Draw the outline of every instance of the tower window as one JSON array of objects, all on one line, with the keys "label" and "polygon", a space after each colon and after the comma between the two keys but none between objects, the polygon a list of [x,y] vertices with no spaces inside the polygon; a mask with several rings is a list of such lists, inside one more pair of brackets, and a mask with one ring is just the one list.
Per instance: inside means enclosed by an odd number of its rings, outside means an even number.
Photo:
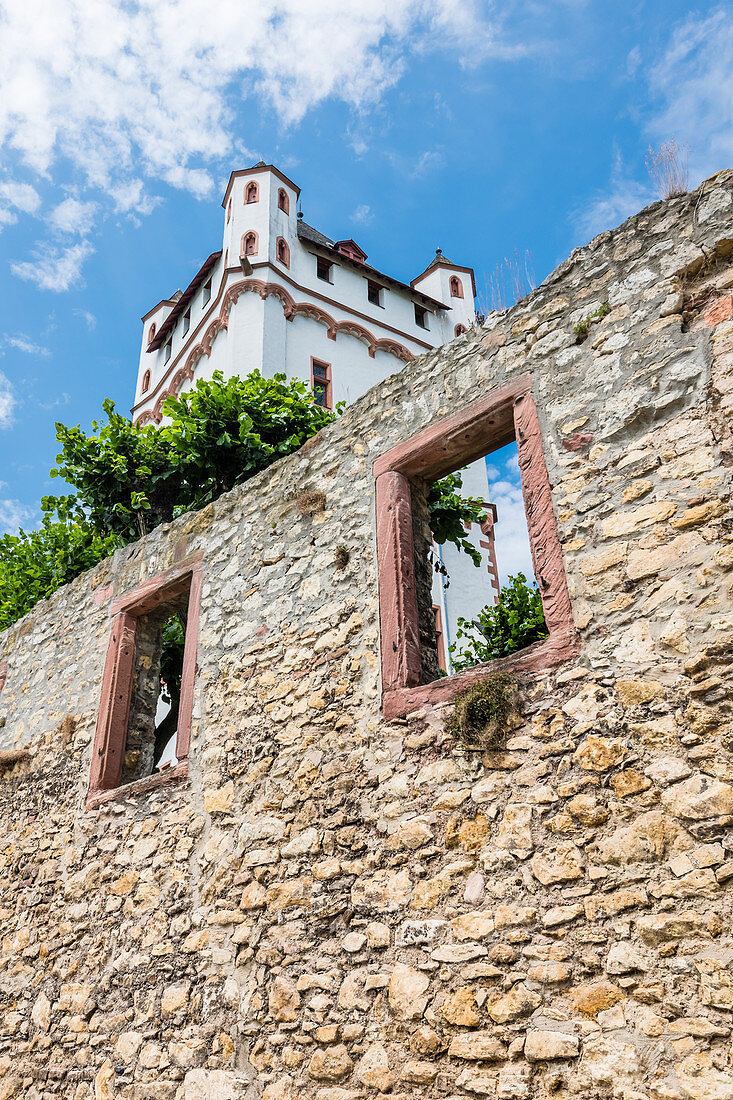
[{"label": "tower window", "polygon": [[454,329],[454,336],[457,337],[463,334],[467,331],[466,326],[461,324],[457,324]]},{"label": "tower window", "polygon": [[230,221],[232,210],[232,202],[230,198],[228,205],[227,206],[227,215],[226,219],[227,223]]},{"label": "tower window", "polygon": [[415,303],[414,308],[415,324],[424,329],[428,329],[427,313],[427,309]]},{"label": "tower window", "polygon": [[277,242],[276,251],[277,259],[284,267],[289,268],[290,264],[290,251],[287,242],[282,238],[278,238]]},{"label": "tower window", "polygon": [[451,297],[460,298],[464,297],[462,282],[457,276],[451,276],[450,281],[450,293]]},{"label": "tower window", "polygon": [[183,328],[182,330],[184,336],[189,332],[190,324],[191,313],[190,308],[183,314]]},{"label": "tower window", "polygon": [[332,272],[333,264],[323,258],[317,257],[317,277],[322,280],[328,282],[332,282]]},{"label": "tower window", "polygon": [[258,248],[258,237],[257,233],[253,231],[248,231],[242,238],[240,255],[245,256],[256,255]]},{"label": "tower window", "polygon": [[314,402],[320,406],[330,409],[332,408],[331,377],[331,365],[311,357],[311,379],[314,398]]},{"label": "tower window", "polygon": [[148,345],[154,340],[156,332],[156,322],[152,322],[148,334]]},{"label": "tower window", "polygon": [[212,280],[213,279],[209,278],[203,287],[203,305],[206,305],[210,301],[212,292]]},{"label": "tower window", "polygon": [[149,369],[144,372],[141,387],[141,393],[147,392],[150,387],[151,377],[151,373]]},{"label": "tower window", "polygon": [[367,296],[370,303],[376,306],[382,306],[382,292],[383,288],[378,284],[371,281],[367,281]]},{"label": "tower window", "polygon": [[287,215],[289,215],[289,197],[286,191],[282,188],[280,188],[278,194],[278,208]]},{"label": "tower window", "polygon": [[259,190],[257,182],[251,181],[246,186],[244,194],[244,200],[245,204],[255,203],[258,202],[259,194]]},{"label": "tower window", "polygon": [[172,352],[172,341],[168,340],[165,345],[164,358],[164,364],[167,364],[171,358]]}]

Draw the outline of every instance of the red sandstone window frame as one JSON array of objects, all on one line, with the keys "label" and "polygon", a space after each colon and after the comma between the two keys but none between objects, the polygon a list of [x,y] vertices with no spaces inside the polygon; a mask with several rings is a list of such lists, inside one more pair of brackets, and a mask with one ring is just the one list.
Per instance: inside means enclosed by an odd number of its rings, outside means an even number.
[{"label": "red sandstone window frame", "polygon": [[283,237],[278,237],[276,244],[276,258],[285,268],[289,269],[290,265],[290,250],[288,244]]},{"label": "red sandstone window frame", "polygon": [[151,381],[151,371],[147,368],[143,376],[141,387],[141,394],[145,393],[149,390]]},{"label": "red sandstone window frame", "polygon": [[249,181],[245,187],[243,195],[244,195],[244,204],[247,205],[259,202],[259,187],[257,181]]},{"label": "red sandstone window frame", "polygon": [[[240,252],[240,259],[246,256],[257,255],[259,246],[259,241],[257,232],[253,230],[249,230],[241,237]],[[248,243],[252,241],[252,247],[248,251]]]},{"label": "red sandstone window frame", "polygon": [[454,339],[466,333],[467,329],[465,325],[459,323],[455,325],[454,330]]},{"label": "red sandstone window frame", "polygon": [[278,209],[285,213],[287,215],[289,215],[289,197],[286,191],[281,187],[278,192]]},{"label": "red sandstone window frame", "polygon": [[[109,611],[112,622],[104,669],[101,695],[92,753],[89,787],[85,804],[88,810],[109,801],[169,785],[187,776],[196,670],[202,581],[202,555],[198,554],[149,579],[133,590],[112,600]],[[183,660],[176,746],[177,766],[120,787],[133,686],[138,619],[159,605],[182,594],[188,589],[188,611]]]},{"label": "red sandstone window frame", "polygon": [[[531,375],[526,373],[380,456],[372,466],[375,477],[383,713],[386,718],[402,716],[426,705],[444,703],[494,671],[540,672],[555,667],[578,655],[579,641],[574,623],[536,409],[531,390]],[[429,483],[516,439],[522,488],[535,575],[541,591],[549,638],[509,657],[498,659],[470,670],[422,685],[418,602],[416,593],[410,481]]]},{"label": "red sandstone window frame", "polygon": [[[314,397],[318,389],[324,390],[324,404],[322,407],[333,410],[332,389],[332,371],[331,364],[315,357],[311,356],[311,387]],[[323,375],[316,377],[315,370],[315,366],[323,369]]]},{"label": "red sandstone window frame", "polygon": [[464,296],[462,283],[459,277],[454,275],[455,276],[451,276],[449,284],[451,297],[458,298],[463,298]]}]

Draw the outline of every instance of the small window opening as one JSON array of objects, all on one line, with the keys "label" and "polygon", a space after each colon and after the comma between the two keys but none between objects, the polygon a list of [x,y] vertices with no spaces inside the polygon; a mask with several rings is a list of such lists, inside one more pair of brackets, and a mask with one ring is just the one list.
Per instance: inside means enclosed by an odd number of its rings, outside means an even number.
[{"label": "small window opening", "polygon": [[232,208],[232,200],[230,199],[227,206],[227,215],[226,220],[228,224],[231,218]]},{"label": "small window opening", "polygon": [[282,238],[278,238],[276,249],[277,258],[280,263],[287,268],[289,268],[290,262],[290,251],[287,242]]},{"label": "small window opening", "polygon": [[156,324],[154,321],[150,326],[148,334],[148,345],[154,340],[156,332]]},{"label": "small window opening", "polygon": [[326,260],[318,256],[317,261],[317,277],[322,280],[328,282],[332,282],[332,272],[333,264]]},{"label": "small window opening", "polygon": [[172,352],[172,340],[168,340],[165,345],[164,356],[164,364],[167,364],[171,358]]},{"label": "small window opening", "polygon": [[450,279],[450,293],[452,297],[460,298],[464,297],[462,284],[460,279],[456,276],[452,276]]},{"label": "small window opening", "polygon": [[183,316],[183,326],[182,330],[183,336],[187,334],[190,328],[191,313],[190,308],[186,310]]},{"label": "small window opening", "polygon": [[311,379],[314,398],[314,402],[320,406],[327,408],[332,408],[331,381],[331,368],[330,364],[316,359],[311,359]]},{"label": "small window opening", "polygon": [[457,324],[454,329],[454,336],[457,337],[463,334],[467,331],[466,327],[462,324]]},{"label": "small window opening", "polygon": [[148,391],[150,387],[151,377],[151,373],[149,369],[144,372],[141,387],[141,393],[144,393]]},{"label": "small window opening", "polygon": [[424,329],[428,329],[428,323],[427,318],[428,312],[426,308],[415,303],[414,308],[415,324]]},{"label": "small window opening", "polygon": [[535,580],[519,470],[516,439],[432,483],[427,494],[414,493],[413,528],[423,564],[417,579],[423,650],[423,676],[426,682],[445,672],[461,672],[499,657],[507,656],[547,637],[541,597]]},{"label": "small window opening", "polygon": [[187,591],[155,611],[139,617],[130,709],[120,785],[125,785],[177,764],[176,745],[187,615],[188,595]]},{"label": "small window opening", "polygon": [[289,197],[286,191],[281,187],[278,192],[278,208],[287,215],[289,215]]},{"label": "small window opening", "polygon": [[381,285],[370,280],[367,283],[367,296],[370,303],[376,306],[382,306],[382,295],[383,289]]},{"label": "small window opening", "polygon": [[258,202],[258,194],[259,192],[258,185],[255,181],[251,181],[246,186],[244,194],[245,198],[244,197],[245,204],[249,204]]},{"label": "small window opening", "polygon": [[250,231],[243,236],[241,255],[248,256],[255,255],[257,252],[257,235],[254,231]]},{"label": "small window opening", "polygon": [[212,280],[213,279],[209,278],[203,287],[203,305],[207,305],[210,300],[212,295]]}]

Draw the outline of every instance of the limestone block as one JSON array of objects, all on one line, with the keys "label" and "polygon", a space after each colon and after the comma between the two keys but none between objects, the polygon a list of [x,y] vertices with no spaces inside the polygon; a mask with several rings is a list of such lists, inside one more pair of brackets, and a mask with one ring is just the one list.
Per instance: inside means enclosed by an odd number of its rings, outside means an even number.
[{"label": "limestone block", "polygon": [[434,833],[431,827],[423,818],[417,818],[398,826],[395,832],[388,837],[385,847],[389,850],[415,850],[432,841]]},{"label": "limestone block", "polygon": [[356,907],[373,908],[381,912],[392,912],[402,907],[409,901],[412,891],[409,873],[406,869],[396,871],[384,869],[371,876],[363,876],[354,882],[351,892],[352,903]]},{"label": "limestone block", "polygon": [[625,742],[620,738],[612,738],[589,735],[581,744],[574,754],[573,760],[584,770],[596,772],[602,772],[620,763],[627,754],[627,748]]},{"label": "limestone block", "polygon": [[404,1019],[416,1019],[422,1016],[427,1004],[428,999],[425,995],[430,983],[427,975],[405,964],[398,962],[393,970],[389,985],[388,999],[392,1011],[398,1016]]},{"label": "limestone block", "polygon": [[628,942],[623,941],[612,946],[608,953],[605,966],[606,972],[611,975],[618,975],[630,973],[636,971],[646,971],[651,968],[651,964],[647,957]]},{"label": "limestone block", "polygon": [[230,780],[220,788],[204,790],[204,807],[207,813],[212,814],[225,814],[230,812],[232,807],[234,796],[234,783]]},{"label": "limestone block", "polygon": [[507,1057],[507,1049],[505,1044],[496,1036],[490,1032],[475,1031],[456,1035],[451,1041],[448,1050],[449,1056],[465,1060],[488,1061],[501,1061]]},{"label": "limestone block", "polygon": [[616,985],[604,980],[580,984],[569,991],[569,997],[576,1010],[587,1016],[596,1017],[598,1013],[606,1010],[623,999],[625,995]]},{"label": "limestone block", "polygon": [[355,1071],[355,1075],[361,1082],[369,1087],[385,1092],[390,1090],[395,1081],[395,1075],[390,1069],[388,1053],[381,1044],[375,1042],[370,1045],[357,1065]]},{"label": "limestone block", "polygon": [[544,850],[536,854],[531,861],[531,868],[535,877],[544,885],[570,881],[584,877],[584,858],[582,852],[570,841],[560,843],[554,850]]},{"label": "limestone block", "polygon": [[529,1062],[575,1058],[579,1057],[579,1037],[561,1032],[538,1030],[539,1031],[530,1030],[527,1034],[524,1046],[524,1054]]},{"label": "limestone block", "polygon": [[236,1100],[244,1098],[247,1084],[234,1073],[223,1070],[194,1069],[187,1072],[184,1079],[184,1100]]},{"label": "limestone block", "polygon": [[716,1068],[707,1052],[694,1052],[675,1065],[675,1071],[685,1093],[693,1100],[729,1100],[733,1093],[733,1075]]},{"label": "limestone block", "polygon": [[343,1044],[339,1044],[314,1051],[308,1066],[308,1074],[318,1080],[340,1080],[351,1072],[354,1064],[348,1053],[347,1049]]},{"label": "limestone block", "polygon": [[655,915],[646,915],[638,919],[637,927],[643,943],[653,946],[688,936],[705,935],[710,933],[707,917],[703,914],[687,911],[688,912],[667,913]]},{"label": "limestone block", "polygon": [[509,927],[526,926],[535,922],[537,918],[537,909],[531,906],[511,905],[498,905],[494,913],[495,927],[497,931]]},{"label": "limestone block", "polygon": [[496,1023],[503,1024],[529,1014],[542,1003],[542,997],[531,991],[522,983],[517,983],[506,993],[487,1003],[487,1012]]},{"label": "limestone block", "polygon": [[495,842],[496,846],[510,850],[521,857],[528,854],[533,848],[531,828],[532,806],[527,804],[509,802],[500,821]]},{"label": "limestone block", "polygon": [[445,996],[440,1005],[439,1010],[448,1023],[464,1027],[474,1027],[483,1021],[478,1010],[475,991],[472,987],[464,986]]},{"label": "limestone block", "polygon": [[605,863],[624,864],[638,862],[662,861],[672,847],[692,847],[692,841],[672,818],[658,810],[654,810],[641,814],[630,826],[620,826],[611,835],[597,842],[598,857]]},{"label": "limestone block", "polygon": [[282,975],[278,975],[272,984],[268,999],[270,1015],[277,1021],[293,1021],[297,1019],[301,998],[295,984]]},{"label": "limestone block", "polygon": [[460,941],[467,940],[479,940],[491,934],[494,930],[494,916],[489,910],[464,914],[451,920],[450,924],[452,933],[455,939]]},{"label": "limestone block", "polygon": [[45,993],[41,992],[35,1000],[31,1013],[31,1019],[33,1023],[39,1030],[48,1032],[51,1022],[51,1003]]},{"label": "limestone block", "polygon": [[733,785],[699,774],[666,789],[662,796],[662,802],[669,812],[677,817],[694,820],[701,820],[712,817],[733,814]]}]

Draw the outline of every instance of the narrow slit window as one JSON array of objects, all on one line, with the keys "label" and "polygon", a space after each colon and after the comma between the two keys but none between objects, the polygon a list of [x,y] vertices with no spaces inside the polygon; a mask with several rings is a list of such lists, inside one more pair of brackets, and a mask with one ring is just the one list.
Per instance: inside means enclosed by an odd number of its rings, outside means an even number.
[{"label": "narrow slit window", "polygon": [[381,285],[370,280],[367,280],[367,296],[370,303],[376,306],[383,306],[382,297],[383,289]]},{"label": "narrow slit window", "polygon": [[416,325],[424,329],[428,329],[428,319],[427,321],[428,312],[426,308],[414,303],[414,316]]},{"label": "narrow slit window", "polygon": [[317,276],[321,281],[332,282],[332,272],[333,264],[323,258],[317,257]]},{"label": "narrow slit window", "polygon": [[205,284],[204,282],[203,291],[203,305],[205,306],[210,301],[212,293],[212,280],[210,277]]},{"label": "narrow slit window", "polygon": [[287,215],[289,215],[289,198],[286,191],[280,187],[278,194],[278,208]]},{"label": "narrow slit window", "polygon": [[187,334],[190,328],[191,311],[188,308],[183,315],[183,326],[182,330],[183,336]]},{"label": "narrow slit window", "polygon": [[251,181],[246,186],[244,194],[244,200],[245,204],[250,204],[258,202],[259,192],[258,185],[255,181]]},{"label": "narrow slit window", "polygon": [[166,364],[170,361],[172,354],[172,341],[168,340],[165,345],[164,352],[164,364]]}]

